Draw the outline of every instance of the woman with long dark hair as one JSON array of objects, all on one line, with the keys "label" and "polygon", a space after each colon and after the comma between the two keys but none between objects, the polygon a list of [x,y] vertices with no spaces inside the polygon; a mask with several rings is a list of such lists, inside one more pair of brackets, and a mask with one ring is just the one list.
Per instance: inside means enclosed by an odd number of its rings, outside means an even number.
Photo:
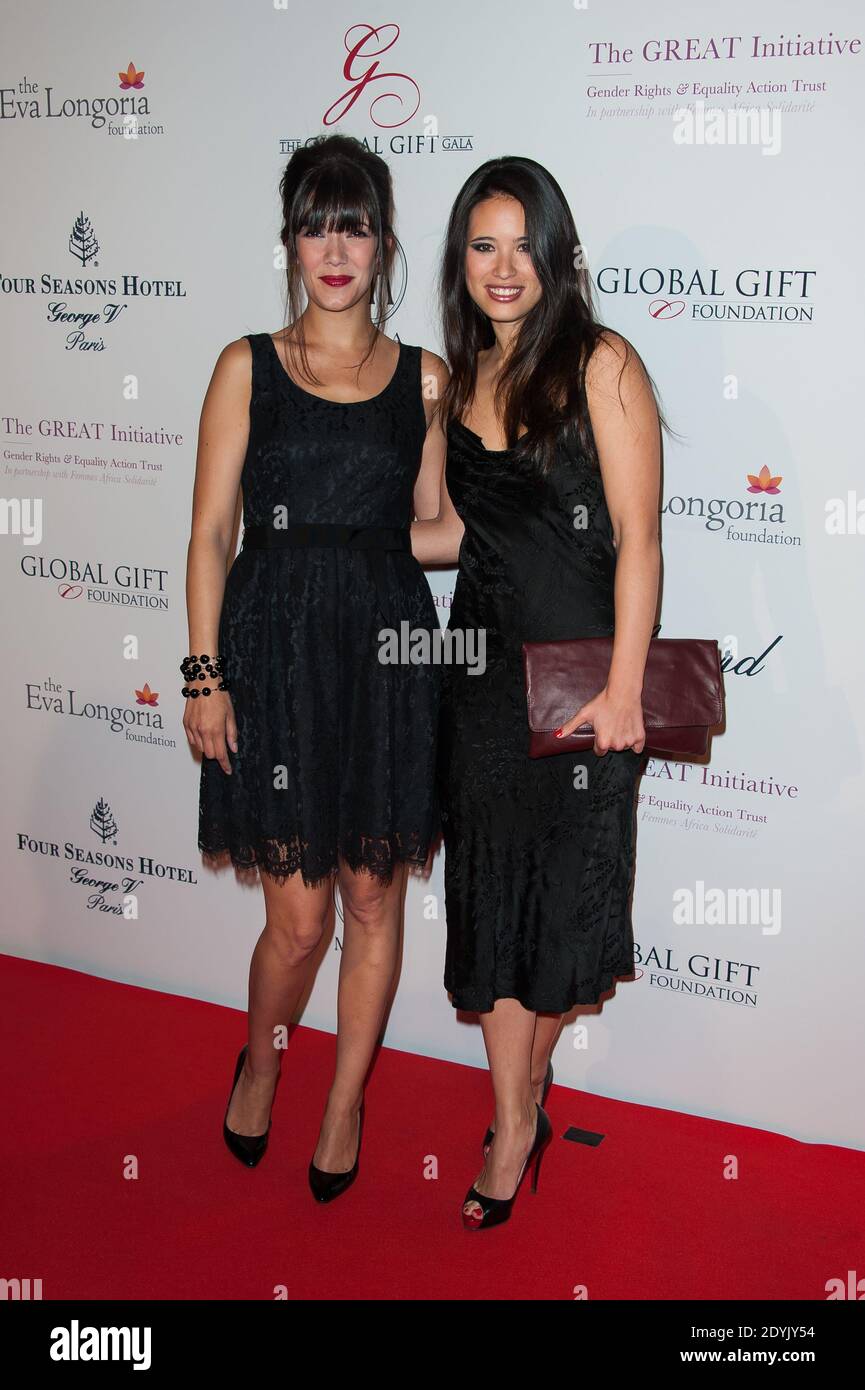
[{"label": "woman with long dark hair", "polygon": [[[187,574],[190,656],[184,659],[185,728],[191,746],[202,753],[198,847],[260,874],[267,920],[253,952],[249,980],[248,1042],[238,1057],[222,1133],[233,1156],[253,1167],[265,1152],[282,1047],[329,915],[333,886],[338,881],[345,919],[339,978],[336,1067],[308,1177],[315,1198],[327,1202],[346,1190],[358,1172],[364,1083],[392,989],[397,961],[406,871],[424,864],[439,823],[433,782],[438,668],[384,660],[381,636],[407,620],[413,630],[439,631],[426,577],[410,550],[409,522],[436,509],[424,491],[441,468],[445,444],[424,379],[446,381],[442,359],[384,335],[395,246],[391,180],[387,164],[353,138],[337,135],[314,139],[291,155],[280,184],[289,322],[278,334],[255,333],[228,344],[218,358],[202,410]],[[243,495],[244,545],[225,576],[239,487]]]},{"label": "woman with long dark hair", "polygon": [[[467,1229],[483,1229],[507,1219],[524,1173],[534,1164],[533,1184],[552,1129],[542,1105],[552,1079],[550,1055],[565,1013],[577,1004],[593,1004],[634,966],[629,894],[634,862],[635,794],[645,740],[640,693],[658,599],[660,559],[658,532],[661,422],[649,376],[627,340],[603,327],[592,310],[590,281],[571,212],[556,179],[531,158],[489,160],[464,183],[449,217],[441,275],[444,349],[451,375],[441,401],[449,448],[436,518],[413,523],[413,549],[422,564],[459,563],[449,627],[485,633],[486,669],[482,676],[461,665],[446,666],[439,737],[447,925],[445,985],[456,1008],[480,1013],[495,1098],[495,1119],[484,1140],[485,1164],[465,1198],[461,1216]],[[588,721],[596,731],[592,751],[530,759],[522,642],[613,635],[613,656],[606,685],[562,726],[563,737]]]}]

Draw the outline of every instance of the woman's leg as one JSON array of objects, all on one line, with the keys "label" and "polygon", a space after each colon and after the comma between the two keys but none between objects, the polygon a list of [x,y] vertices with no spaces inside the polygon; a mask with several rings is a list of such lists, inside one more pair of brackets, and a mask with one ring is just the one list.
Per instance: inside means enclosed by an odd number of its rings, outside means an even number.
[{"label": "woman's leg", "polygon": [[[531,1053],[530,1073],[532,1090],[537,1103],[541,1105],[549,1060],[560,1031],[563,1014],[543,1014],[539,1013],[535,1015],[536,1021]],[[489,1126],[495,1132],[495,1121]]]},{"label": "woman's leg", "polygon": [[403,863],[396,866],[390,884],[384,885],[368,873],[354,873],[341,861],[339,879],[344,919],[343,947],[339,974],[336,1066],[313,1159],[314,1165],[326,1172],[345,1172],[353,1166],[358,1147],[358,1118],[365,1080],[378,1039],[398,960],[406,867]]},{"label": "woman's leg", "polygon": [[532,1049],[531,1068],[532,1084],[535,1091],[535,1098],[540,1104],[549,1061],[561,1028],[563,1014],[538,1014],[536,1016],[536,1024]]},{"label": "woman's leg", "polygon": [[332,898],[332,880],[313,888],[305,886],[299,871],[281,882],[262,870],[261,875],[266,911],[266,923],[253,952],[249,976],[248,1008],[249,1045],[245,1063],[230,1104],[227,1120],[229,1128],[241,1134],[260,1134],[266,1130],[281,1062],[280,1052],[275,1046],[275,1029],[289,1026],[306,982],[310,960],[321,939]]},{"label": "woman's leg", "polygon": [[[536,1130],[536,1104],[531,1082],[531,1059],[537,1016],[511,997],[496,1000],[492,1010],[480,1015],[495,1098],[495,1139],[486,1158],[485,1164],[474,1184],[481,1195],[504,1199],[510,1198],[514,1192],[522,1167],[533,1144]],[[478,1203],[473,1200],[465,1204],[464,1210],[468,1215],[481,1212]]]}]

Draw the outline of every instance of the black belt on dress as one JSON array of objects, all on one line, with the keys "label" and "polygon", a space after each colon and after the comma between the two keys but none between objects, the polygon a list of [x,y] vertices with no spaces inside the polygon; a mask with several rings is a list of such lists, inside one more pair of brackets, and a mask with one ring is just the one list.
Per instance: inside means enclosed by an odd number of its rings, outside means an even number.
[{"label": "black belt on dress", "polygon": [[343,524],[290,522],[283,527],[255,524],[245,528],[242,543],[243,548],[262,549],[275,549],[301,547],[340,547],[370,551],[370,563],[378,595],[381,613],[386,622],[397,630],[399,625],[388,616],[389,598],[385,552],[400,551],[411,553],[411,537],[409,527],[356,526]]},{"label": "black belt on dress", "polygon": [[242,544],[258,548],[273,548],[302,546],[313,547],[335,546],[352,548],[411,551],[410,530],[406,527],[356,526],[344,524],[290,522],[284,527],[257,524],[245,528]]}]

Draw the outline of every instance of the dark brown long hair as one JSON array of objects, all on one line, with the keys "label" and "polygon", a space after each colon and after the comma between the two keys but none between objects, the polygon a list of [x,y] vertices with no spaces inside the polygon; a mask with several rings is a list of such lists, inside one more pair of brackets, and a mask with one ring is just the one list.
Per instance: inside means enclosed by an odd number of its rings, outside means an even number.
[{"label": "dark brown long hair", "polygon": [[[439,294],[445,356],[452,375],[440,401],[443,425],[453,416],[461,417],[473,396],[478,351],[492,346],[496,339],[489,319],[472,299],[465,284],[465,262],[470,215],[477,203],[495,196],[512,196],[523,206],[529,254],[543,295],[520,323],[519,331],[497,383],[494,404],[506,437],[506,447],[536,471],[546,472],[559,449],[583,452],[598,466],[585,389],[586,367],[605,329],[594,310],[590,278],[571,211],[559,184],[543,166],[528,157],[505,156],[486,161],[466,180],[450,213],[440,271]],[[635,348],[622,338],[625,349],[619,380],[632,352],[642,362]],[[668,427],[659,409],[661,427]],[[528,432],[518,438],[521,424]]]},{"label": "dark brown long hair", "polygon": [[292,153],[278,184],[282,205],[281,241],[286,251],[286,328],[294,330],[286,342],[293,355],[297,346],[305,379],[319,384],[310,369],[302,324],[302,280],[294,239],[305,227],[313,231],[358,231],[365,223],[377,241],[376,267],[370,289],[370,303],[376,306],[369,348],[358,367],[358,373],[368,358],[392,306],[391,277],[398,242],[393,227],[393,193],[391,175],[387,163],[353,136],[337,134],[314,137]]}]

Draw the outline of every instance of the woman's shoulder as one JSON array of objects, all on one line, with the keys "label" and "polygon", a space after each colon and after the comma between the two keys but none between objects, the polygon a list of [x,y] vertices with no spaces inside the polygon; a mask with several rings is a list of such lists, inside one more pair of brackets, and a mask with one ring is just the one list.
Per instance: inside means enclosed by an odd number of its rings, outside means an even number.
[{"label": "woman's shoulder", "polygon": [[642,359],[633,344],[624,335],[603,326],[589,347],[587,355],[584,359],[584,378],[586,390],[606,393],[614,382],[625,372],[638,375],[643,373]]},{"label": "woman's shoulder", "polygon": [[228,342],[218,353],[213,371],[213,378],[223,382],[229,382],[237,387],[249,386],[252,360],[254,349],[246,336]]},{"label": "woman's shoulder", "polygon": [[256,340],[268,335],[248,334],[235,339],[225,344],[218,354],[215,369],[221,373],[249,379],[251,364],[257,349]]},{"label": "woman's shoulder", "polygon": [[598,431],[619,430],[627,420],[633,429],[652,431],[658,422],[658,410],[651,377],[637,349],[624,336],[605,329],[599,337],[586,366],[583,389],[590,416],[593,435],[597,436]]},{"label": "woman's shoulder", "polygon": [[442,391],[447,384],[451,374],[446,363],[438,354],[424,347],[420,347],[416,349],[420,353],[422,374],[425,383],[434,381]]}]

